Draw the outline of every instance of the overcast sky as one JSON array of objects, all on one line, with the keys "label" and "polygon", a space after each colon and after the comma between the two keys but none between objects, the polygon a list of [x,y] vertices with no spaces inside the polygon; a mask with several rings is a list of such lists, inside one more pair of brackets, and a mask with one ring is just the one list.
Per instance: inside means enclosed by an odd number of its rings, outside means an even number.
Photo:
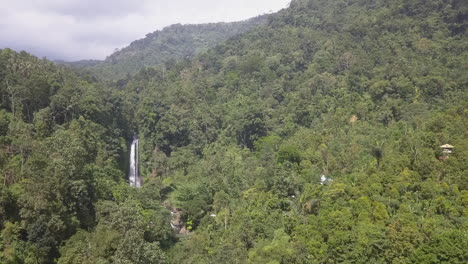
[{"label": "overcast sky", "polygon": [[25,50],[37,56],[57,60],[103,59],[117,48],[125,47],[134,40],[142,38],[149,33],[175,23],[190,24],[198,23],[238,21],[273,11],[274,12],[286,7],[291,0],[0,0],[0,48],[8,47],[18,51]]}]

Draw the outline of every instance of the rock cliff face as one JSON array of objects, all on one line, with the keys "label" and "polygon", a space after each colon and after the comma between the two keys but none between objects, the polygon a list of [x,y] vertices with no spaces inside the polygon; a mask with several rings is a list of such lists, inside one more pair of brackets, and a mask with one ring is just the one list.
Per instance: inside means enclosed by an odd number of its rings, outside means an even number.
[{"label": "rock cliff face", "polygon": [[184,221],[183,223],[182,214],[182,210],[173,206],[169,205],[166,205],[166,209],[170,210],[171,215],[171,219],[170,223],[171,227],[177,235],[178,234],[183,235],[187,235],[191,232],[186,228]]},{"label": "rock cliff face", "polygon": [[168,208],[171,212],[171,219],[170,223],[172,228],[177,232],[178,232],[183,228],[184,224],[181,218],[181,213],[182,213],[179,209],[173,208]]}]

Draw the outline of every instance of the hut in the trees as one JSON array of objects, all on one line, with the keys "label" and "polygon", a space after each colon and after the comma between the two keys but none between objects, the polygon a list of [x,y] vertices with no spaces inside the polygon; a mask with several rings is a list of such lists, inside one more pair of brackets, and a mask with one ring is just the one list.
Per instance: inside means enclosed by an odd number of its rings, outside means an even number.
[{"label": "hut in the trees", "polygon": [[444,155],[448,155],[452,153],[454,148],[454,146],[447,144],[440,146],[441,150],[442,148],[442,152]]},{"label": "hut in the trees", "polygon": [[453,153],[454,146],[447,144],[443,145],[439,147],[442,149],[442,154],[439,158],[439,160],[443,161],[448,159],[449,155]]}]

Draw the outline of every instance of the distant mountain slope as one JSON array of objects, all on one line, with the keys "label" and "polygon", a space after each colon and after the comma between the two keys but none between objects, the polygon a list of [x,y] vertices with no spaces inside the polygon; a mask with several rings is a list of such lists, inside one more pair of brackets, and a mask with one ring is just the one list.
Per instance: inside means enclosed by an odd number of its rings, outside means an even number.
[{"label": "distant mountain slope", "polygon": [[158,65],[184,59],[188,59],[221,43],[234,36],[250,30],[257,26],[266,23],[267,15],[266,15],[239,22],[225,23],[214,23],[194,25],[186,25],[178,24],[172,25],[160,30],[147,34],[145,38],[132,42],[129,46],[113,53],[103,61],[87,60],[69,63],[63,63],[79,68],[85,68],[94,71],[106,79],[114,80],[122,78],[129,74],[131,75],[146,67]]}]

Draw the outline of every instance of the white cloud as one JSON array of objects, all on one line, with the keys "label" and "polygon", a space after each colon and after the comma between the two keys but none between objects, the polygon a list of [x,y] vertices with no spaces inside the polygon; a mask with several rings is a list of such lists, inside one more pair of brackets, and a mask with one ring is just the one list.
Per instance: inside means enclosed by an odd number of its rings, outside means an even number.
[{"label": "white cloud", "polygon": [[252,17],[271,11],[276,11],[287,6],[290,0],[200,0],[196,1],[190,0],[84,0],[21,0],[12,1],[0,0],[0,48],[8,47],[17,50],[25,50],[41,57],[45,56],[51,59],[75,60],[84,59],[103,59],[117,48],[123,47],[149,33],[175,23],[192,24],[197,23],[238,21]]}]

